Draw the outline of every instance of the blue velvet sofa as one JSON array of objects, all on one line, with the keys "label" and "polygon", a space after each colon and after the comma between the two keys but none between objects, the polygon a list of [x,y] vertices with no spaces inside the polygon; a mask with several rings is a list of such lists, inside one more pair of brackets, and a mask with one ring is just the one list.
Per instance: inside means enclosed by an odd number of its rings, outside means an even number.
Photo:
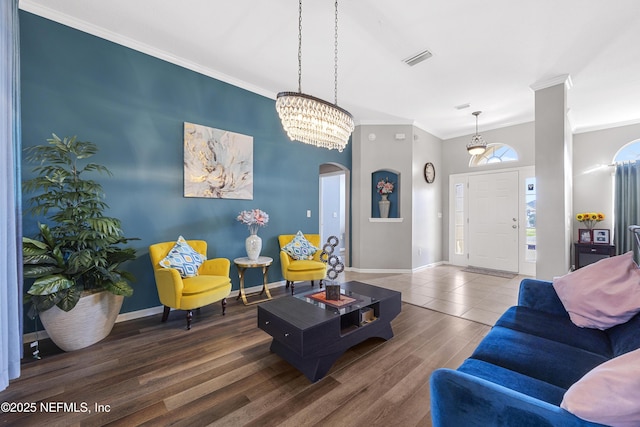
[{"label": "blue velvet sofa", "polygon": [[560,404],[567,389],[595,367],[612,358],[640,348],[640,314],[621,324],[605,330],[581,328],[573,324],[550,282],[526,278],[520,285],[518,305],[507,310],[483,339],[472,354],[457,370],[441,369],[435,370],[430,379],[432,421],[434,426],[536,426],[601,426],[582,419],[561,408]]}]

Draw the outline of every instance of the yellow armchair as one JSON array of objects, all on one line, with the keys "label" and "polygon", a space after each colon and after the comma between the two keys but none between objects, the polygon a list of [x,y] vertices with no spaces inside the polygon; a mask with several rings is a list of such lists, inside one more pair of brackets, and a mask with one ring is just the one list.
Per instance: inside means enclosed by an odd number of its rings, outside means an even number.
[{"label": "yellow armchair", "polygon": [[[187,311],[187,329],[191,329],[192,310],[220,301],[222,305],[222,314],[225,315],[226,303],[226,298],[231,292],[231,281],[229,276],[230,268],[230,261],[225,258],[217,258],[204,261],[198,270],[198,275],[194,277],[182,278],[177,269],[161,267],[159,262],[165,258],[176,242],[176,241],[153,244],[148,247],[160,301],[164,306],[162,322],[167,320],[171,308]],[[195,251],[206,256],[207,250],[207,242],[202,240],[188,240],[187,242]]]},{"label": "yellow armchair", "polygon": [[320,255],[322,251],[320,244],[320,234],[305,234],[304,236],[311,244],[319,249],[313,256],[312,260],[295,260],[286,252],[282,248],[292,241],[296,235],[292,234],[278,236],[282,274],[286,281],[286,288],[291,287],[291,294],[294,295],[294,281],[311,281],[311,285],[314,286],[314,281],[319,280],[320,289],[323,286],[322,280],[326,275],[326,264],[320,260]]}]

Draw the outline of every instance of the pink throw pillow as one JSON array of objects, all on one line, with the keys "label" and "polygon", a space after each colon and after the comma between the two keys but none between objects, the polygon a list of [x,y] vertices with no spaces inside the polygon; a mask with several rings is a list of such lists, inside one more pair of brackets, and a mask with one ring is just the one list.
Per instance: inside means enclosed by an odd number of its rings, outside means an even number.
[{"label": "pink throw pillow", "polygon": [[640,348],[612,359],[594,368],[566,391],[560,406],[578,417],[588,421],[618,427],[640,426]]},{"label": "pink throw pillow", "polygon": [[569,314],[571,321],[579,327],[594,328],[604,330],[627,321],[640,311],[640,270],[634,261],[632,251],[625,254],[601,260],[593,264],[584,267],[561,277],[554,278],[553,286],[562,303]]}]

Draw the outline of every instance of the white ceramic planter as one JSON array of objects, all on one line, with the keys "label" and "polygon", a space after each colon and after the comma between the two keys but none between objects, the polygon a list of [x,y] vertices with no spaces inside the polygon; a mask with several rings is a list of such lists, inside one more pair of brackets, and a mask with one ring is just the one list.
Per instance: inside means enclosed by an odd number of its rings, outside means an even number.
[{"label": "white ceramic planter", "polygon": [[40,313],[39,316],[49,336],[58,347],[65,351],[72,351],[84,348],[101,341],[111,332],[121,308],[124,297],[120,295],[115,295],[106,291],[81,296],[76,307],[67,313],[55,306],[50,309]]},{"label": "white ceramic planter", "polygon": [[387,194],[383,194],[382,196],[381,194],[381,200],[377,203],[379,204],[380,218],[388,218],[389,214],[390,206],[391,202],[388,200],[388,196]]}]

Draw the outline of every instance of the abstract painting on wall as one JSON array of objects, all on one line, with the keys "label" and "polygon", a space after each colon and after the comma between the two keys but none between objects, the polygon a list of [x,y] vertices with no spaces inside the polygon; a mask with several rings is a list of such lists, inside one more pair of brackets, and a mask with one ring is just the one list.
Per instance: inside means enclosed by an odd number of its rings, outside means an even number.
[{"label": "abstract painting on wall", "polygon": [[240,199],[253,200],[253,137],[241,134],[190,123],[184,121],[184,197]]}]

